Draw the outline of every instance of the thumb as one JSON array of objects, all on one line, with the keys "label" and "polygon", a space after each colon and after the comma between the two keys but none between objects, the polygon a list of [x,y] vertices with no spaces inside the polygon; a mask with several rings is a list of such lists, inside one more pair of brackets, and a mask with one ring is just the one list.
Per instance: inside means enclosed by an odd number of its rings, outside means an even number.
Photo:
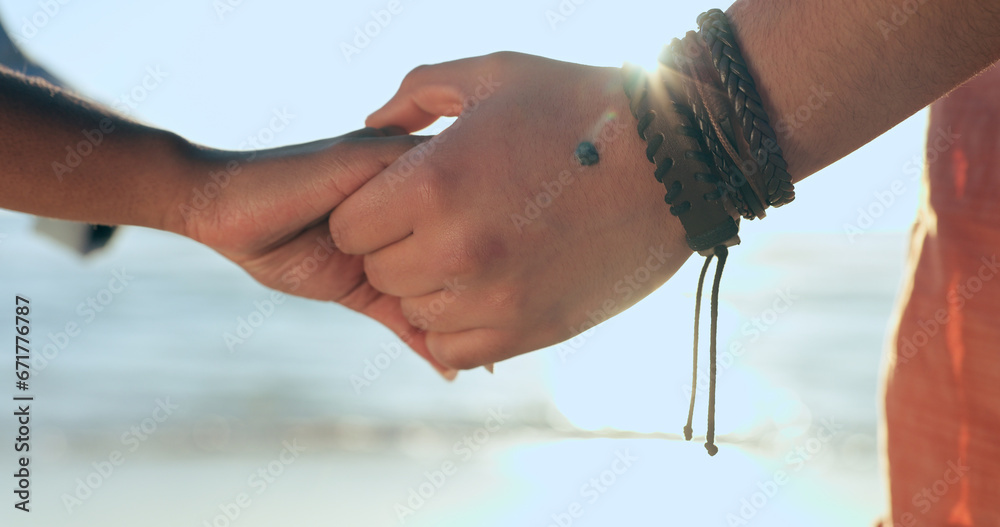
[{"label": "thumb", "polygon": [[330,210],[359,189],[369,180],[390,166],[403,154],[431,138],[424,136],[401,135],[389,137],[365,137],[345,139],[326,151],[323,161],[324,169],[316,172],[326,174],[332,184],[334,192],[328,196],[331,203]]},{"label": "thumb", "polygon": [[410,72],[404,79],[397,93],[382,107],[367,118],[366,125],[372,127],[399,126],[411,133],[427,127],[440,117],[454,117],[460,115],[466,101],[484,81],[485,57],[476,57],[431,65],[419,66]]}]

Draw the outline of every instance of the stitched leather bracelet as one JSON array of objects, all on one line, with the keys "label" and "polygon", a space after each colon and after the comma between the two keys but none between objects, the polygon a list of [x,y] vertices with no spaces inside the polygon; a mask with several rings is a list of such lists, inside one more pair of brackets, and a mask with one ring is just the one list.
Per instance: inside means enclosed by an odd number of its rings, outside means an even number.
[{"label": "stitched leather bracelet", "polygon": [[640,137],[647,142],[646,158],[655,165],[654,177],[666,187],[665,201],[670,207],[670,213],[679,218],[686,232],[688,245],[693,250],[710,254],[718,246],[731,246],[739,243],[738,226],[725,201],[726,197],[719,189],[720,176],[705,149],[702,135],[692,123],[692,111],[675,78],[671,82],[651,84],[648,76],[639,68],[625,64],[625,91],[630,101],[630,111],[638,121],[637,129]]},{"label": "stitched leather bracelet", "polygon": [[630,102],[630,111],[638,121],[637,131],[647,145],[646,156],[655,166],[654,177],[666,187],[665,201],[684,227],[689,248],[706,257],[698,282],[695,306],[692,389],[685,438],[690,441],[697,383],[699,322],[702,291],[707,271],[713,257],[719,257],[711,295],[711,316],[708,421],[705,447],[711,456],[719,451],[714,441],[717,343],[718,294],[729,247],[738,244],[738,215],[751,219],[764,217],[766,208],[783,205],[795,199],[792,179],[754,82],[726,17],[720,10],[712,10],[699,16],[700,33],[689,32],[683,40],[674,39],[660,55],[657,82],[651,82],[644,71],[628,64],[623,67],[625,92]]}]

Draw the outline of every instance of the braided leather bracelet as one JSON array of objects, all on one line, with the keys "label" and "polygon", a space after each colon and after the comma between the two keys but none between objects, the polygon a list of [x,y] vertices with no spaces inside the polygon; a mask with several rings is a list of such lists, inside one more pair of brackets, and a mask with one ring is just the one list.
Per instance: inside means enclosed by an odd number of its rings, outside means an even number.
[{"label": "braided leather bracelet", "polygon": [[738,212],[747,219],[763,218],[765,214],[761,199],[763,183],[759,174],[754,171],[741,171],[736,162],[746,157],[745,148],[741,152],[736,136],[740,131],[734,129],[731,107],[727,93],[711,63],[707,46],[698,34],[690,32],[683,40],[675,40],[665,48],[660,61],[682,79],[692,79],[685,86],[696,123],[702,133],[707,148],[724,179],[723,184]]},{"label": "braided leather bracelet", "polygon": [[625,79],[624,86],[640,137],[647,143],[646,156],[655,166],[654,177],[666,187],[665,201],[684,226],[688,247],[706,257],[698,282],[695,306],[692,389],[688,418],[684,431],[686,440],[692,439],[692,422],[697,384],[698,339],[702,289],[712,257],[719,257],[711,297],[711,313],[708,427],[705,446],[711,456],[719,451],[714,442],[718,292],[729,247],[738,244],[738,214],[748,219],[764,218],[767,206],[780,206],[794,200],[794,188],[783,156],[761,100],[727,19],[722,11],[713,10],[699,16],[700,33],[691,32],[682,40],[674,39],[659,57],[658,82],[652,84],[645,72],[627,63],[623,68]]},{"label": "braided leather bracelet", "polygon": [[711,50],[713,61],[719,73],[721,82],[726,87],[735,112],[735,117],[743,132],[739,139],[745,141],[744,146],[751,154],[754,165],[764,175],[767,192],[767,204],[777,208],[794,200],[794,186],[775,133],[771,126],[761,98],[741,52],[738,43],[726,16],[721,10],[713,9],[699,16],[700,34]]}]

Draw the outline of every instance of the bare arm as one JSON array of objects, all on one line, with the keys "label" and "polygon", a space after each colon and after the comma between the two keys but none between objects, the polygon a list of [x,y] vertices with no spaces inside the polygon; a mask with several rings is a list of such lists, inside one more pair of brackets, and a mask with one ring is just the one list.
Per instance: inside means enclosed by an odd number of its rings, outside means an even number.
[{"label": "bare arm", "polygon": [[423,140],[413,136],[385,137],[386,131],[366,129],[335,139],[253,153],[216,151],[194,146],[174,134],[130,122],[45,83],[0,69],[0,207],[40,215],[94,223],[138,225],[172,231],[202,242],[236,263],[264,285],[291,294],[340,303],[386,325],[448,378],[454,376],[428,356],[423,335],[402,316],[400,299],[381,294],[369,286],[359,258],[343,254],[332,245],[326,220],[331,210],[360,185]]},{"label": "bare arm", "polygon": [[[1000,59],[1000,5],[994,0],[904,0],[894,1],[846,0],[835,2],[808,0],[739,0],[727,11],[785,152],[790,172],[798,181],[846,156],[993,64]],[[819,109],[801,110],[819,100],[816,91],[826,92],[826,99]]]},{"label": "bare arm", "polygon": [[[402,297],[404,314],[426,332],[429,349],[444,364],[463,369],[490,363],[567,339],[625,309],[669,279],[691,254],[678,221],[663,203],[664,187],[655,181],[624,94],[620,70],[562,63],[524,55],[504,53],[419,68],[406,77],[398,93],[368,120],[370,126],[398,125],[415,132],[443,115],[463,117],[434,141],[435,150],[415,163],[392,166],[344,202],[331,217],[332,233],[342,251],[365,255],[366,274],[377,289]],[[904,20],[893,16],[894,3],[886,1],[740,0],[730,9],[731,19],[796,181],[851,153],[1000,58],[1000,6],[993,0],[899,0],[899,5],[920,6]],[[585,168],[573,163],[569,155],[582,139],[599,140],[600,164]],[[466,288],[460,296],[444,286],[457,278]]]},{"label": "bare arm", "polygon": [[41,80],[27,78],[6,69],[0,69],[0,157],[3,161],[0,182],[5,189],[0,194],[0,207],[39,215],[104,224],[129,224],[180,231],[182,217],[168,213],[194,182],[185,183],[187,173],[182,155],[186,143],[175,135],[134,123],[84,101]]}]

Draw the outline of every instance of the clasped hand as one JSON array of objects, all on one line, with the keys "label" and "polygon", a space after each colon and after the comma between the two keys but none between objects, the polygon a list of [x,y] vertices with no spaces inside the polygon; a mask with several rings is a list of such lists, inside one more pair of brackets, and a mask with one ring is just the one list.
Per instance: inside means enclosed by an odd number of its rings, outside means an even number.
[{"label": "clasped hand", "polygon": [[[624,310],[663,284],[690,255],[680,226],[663,202],[663,187],[655,181],[627,105],[619,69],[589,67],[509,52],[416,68],[405,79],[395,97],[367,119],[368,130],[340,139],[310,155],[311,164],[295,173],[322,174],[303,181],[272,176],[289,168],[283,158],[254,162],[259,178],[246,177],[246,186],[263,185],[273,192],[269,200],[249,209],[235,192],[220,200],[208,225],[193,228],[192,236],[211,245],[270,287],[290,290],[288,275],[328,235],[338,251],[320,264],[292,293],[341,303],[384,323],[449,379],[456,371],[496,362],[565,340],[593,326],[596,311],[606,319]],[[436,137],[367,137],[388,126],[406,133],[420,131],[444,115],[459,118]],[[601,161],[585,168],[572,155],[581,140],[596,144]],[[632,279],[626,293],[614,285],[633,276],[650,277],[642,283]]]}]

